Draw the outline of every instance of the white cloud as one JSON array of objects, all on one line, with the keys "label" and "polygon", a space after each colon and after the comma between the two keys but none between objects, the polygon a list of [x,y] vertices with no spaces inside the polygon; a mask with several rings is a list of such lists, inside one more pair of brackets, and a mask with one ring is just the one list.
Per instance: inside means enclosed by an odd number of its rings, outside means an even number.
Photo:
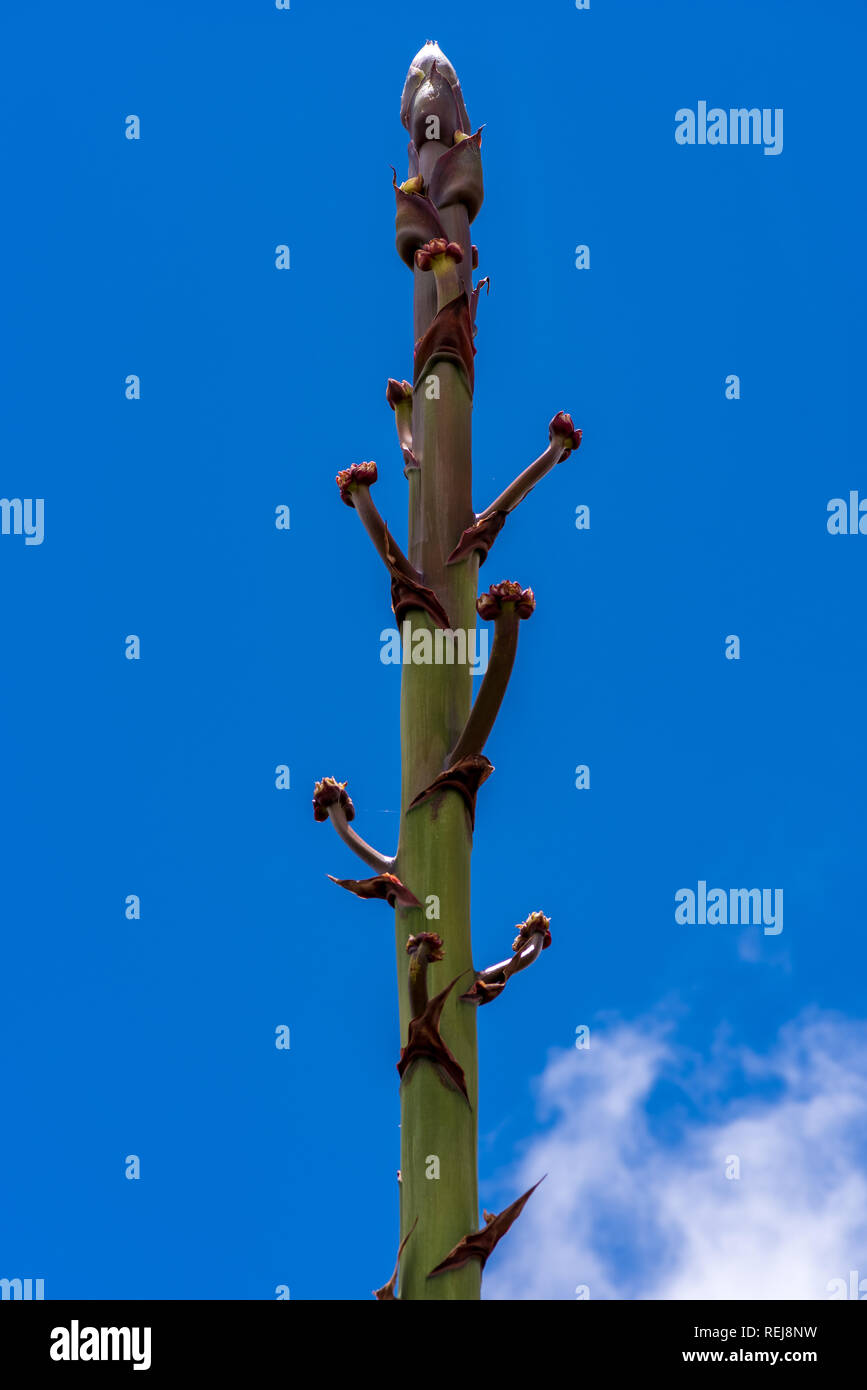
[{"label": "white cloud", "polygon": [[[829,1298],[828,1281],[867,1269],[867,1023],[812,1011],[785,1026],[767,1055],[719,1044],[710,1059],[697,1059],[673,1045],[670,1028],[654,1018],[593,1031],[591,1048],[553,1054],[538,1084],[541,1116],[549,1125],[532,1138],[518,1166],[497,1184],[497,1210],[547,1172],[547,1178],[493,1255],[484,1274],[486,1299],[575,1299],[578,1285],[589,1285],[591,1299],[630,1298],[672,1299]],[[740,1159],[740,1179],[725,1177],[728,1156]]]}]

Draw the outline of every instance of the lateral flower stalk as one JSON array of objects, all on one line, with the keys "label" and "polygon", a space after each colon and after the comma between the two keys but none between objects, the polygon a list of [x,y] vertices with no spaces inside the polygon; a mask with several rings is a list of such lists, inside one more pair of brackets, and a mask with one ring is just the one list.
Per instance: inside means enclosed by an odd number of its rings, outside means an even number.
[{"label": "lateral flower stalk", "polygon": [[483,1005],[490,1002],[500,994],[512,976],[531,965],[545,949],[551,945],[550,919],[538,911],[530,914],[528,918],[516,928],[518,934],[513,943],[513,956],[508,960],[502,961],[477,973],[473,986],[460,997],[462,1001],[474,1004]]},{"label": "lateral flower stalk", "polygon": [[447,629],[451,628],[448,615],[436,594],[421,582],[421,576],[396,544],[370,495],[370,487],[377,479],[376,464],[364,461],[336,474],[336,481],[343,501],[355,509],[391,577],[392,607],[398,622],[412,609],[419,609],[427,613],[438,626]]},{"label": "lateral flower stalk", "polygon": [[510,580],[493,586],[477,600],[477,612],[481,618],[494,620],[495,632],[488,666],[467,723],[449,758],[449,765],[457,763],[469,755],[481,754],[492,729],[504,697],[516,658],[520,621],[531,616],[536,606],[533,592]]},{"label": "lateral flower stalk", "polygon": [[441,312],[445,307],[463,293],[462,283],[456,267],[465,259],[460,245],[443,237],[430,240],[416,252],[415,261],[417,268],[423,272],[432,271],[435,277],[437,296],[437,313]]},{"label": "lateral flower stalk", "polygon": [[444,957],[443,939],[436,933],[423,932],[408,937],[406,950],[410,958],[408,977],[408,987],[411,1010],[414,1018],[423,1014],[428,1005],[427,972],[429,963],[442,961]]},{"label": "lateral flower stalk", "polygon": [[413,403],[413,391],[412,384],[406,380],[400,381],[390,378],[387,384],[386,399],[394,413],[398,439],[404,460],[404,473],[408,478],[410,470],[420,467],[413,451],[412,421]]},{"label": "lateral flower stalk", "polygon": [[486,558],[491,545],[504,524],[507,517],[532,490],[541,479],[581,445],[582,431],[575,429],[571,416],[560,411],[549,424],[549,444],[545,451],[526,469],[487,507],[477,515],[472,525],[464,530],[458,543],[448,558],[448,564],[455,564],[475,551],[480,551],[480,564]]},{"label": "lateral flower stalk", "polygon": [[390,873],[394,865],[394,858],[387,858],[364,841],[349,825],[355,815],[354,806],[346,790],[347,782],[339,783],[332,777],[325,777],[315,784],[313,797],[314,819],[319,822],[330,820],[338,835],[359,858],[378,873]]}]

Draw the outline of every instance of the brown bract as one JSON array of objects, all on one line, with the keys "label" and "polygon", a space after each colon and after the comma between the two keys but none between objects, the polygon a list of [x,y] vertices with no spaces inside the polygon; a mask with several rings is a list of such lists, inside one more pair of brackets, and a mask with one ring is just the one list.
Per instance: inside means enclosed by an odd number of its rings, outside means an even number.
[{"label": "brown bract", "polygon": [[448,615],[434,591],[418,582],[402,571],[392,570],[391,595],[392,608],[398,623],[414,609],[420,609],[428,614],[437,626],[447,631],[452,630]]},{"label": "brown bract", "polygon": [[429,1273],[428,1278],[462,1267],[471,1259],[478,1259],[483,1267],[496,1245],[518,1218],[530,1197],[540,1184],[543,1178],[499,1214],[483,1213],[487,1224],[485,1229],[464,1237],[440,1263]]},{"label": "brown bract", "polygon": [[355,811],[352,801],[346,790],[347,782],[340,783],[332,777],[326,777],[315,784],[313,799],[314,817],[317,822],[322,822],[328,819],[328,807],[338,804],[343,810],[348,822],[354,819]]},{"label": "brown bract", "polygon": [[479,552],[479,565],[483,564],[493,543],[505,524],[507,513],[502,511],[495,511],[465,529],[457,545],[449,556],[446,563],[451,566],[476,551]]},{"label": "brown bract", "polygon": [[450,360],[463,369],[471,394],[474,387],[474,358],[475,354],[469,300],[467,294],[463,292],[447,304],[437,313],[428,329],[416,344],[414,359],[414,380],[416,386],[436,360]]},{"label": "brown bract", "polygon": [[350,468],[339,471],[334,479],[339,487],[341,498],[347,506],[354,507],[352,492],[358,486],[370,486],[376,483],[378,476],[376,462],[371,461],[351,465]]},{"label": "brown bract", "polygon": [[397,903],[406,907],[422,907],[421,903],[396,875],[389,873],[383,873],[364,880],[340,879],[331,875],[327,875],[331,881],[363,899],[385,900],[392,908]]},{"label": "brown bract", "polygon": [[374,1291],[373,1297],[379,1301],[396,1301],[395,1290],[400,1261],[403,1251],[418,1222],[417,1216],[406,1235],[399,1245],[394,1271],[388,1282],[380,1288]]},{"label": "brown bract", "polygon": [[443,794],[449,790],[455,790],[463,797],[469,813],[471,826],[474,826],[476,796],[480,786],[494,771],[493,764],[482,754],[471,754],[458,760],[455,764],[437,776],[431,784],[414,798],[408,809],[413,809],[433,798]]},{"label": "brown bract", "polygon": [[476,979],[470,989],[459,997],[463,1001],[481,1006],[493,1001],[505,988],[507,981],[504,977],[492,980]]},{"label": "brown bract", "polygon": [[441,1037],[439,1031],[439,1023],[446,999],[457,982],[458,975],[443,991],[428,1002],[423,1012],[408,1024],[407,1045],[402,1050],[397,1069],[402,1080],[409,1067],[421,1060],[425,1060],[440,1068],[451,1083],[469,1100],[464,1071]]},{"label": "brown bract", "polygon": [[430,240],[444,235],[444,228],[433,203],[421,193],[405,192],[397,182],[396,173],[393,169],[393,183],[396,201],[396,245],[399,256],[409,268],[413,269],[416,250]]},{"label": "brown bract", "polygon": [[484,191],[481,153],[482,127],[474,135],[461,138],[437,160],[430,177],[429,196],[439,210],[459,203],[465,206],[470,223],[474,220],[483,203]]},{"label": "brown bract", "polygon": [[519,583],[512,581],[503,581],[494,585],[478,598],[476,605],[477,613],[485,620],[496,619],[503,611],[503,604],[513,603],[518,617],[523,619],[530,618],[535,608],[535,599],[532,589],[522,589]]}]

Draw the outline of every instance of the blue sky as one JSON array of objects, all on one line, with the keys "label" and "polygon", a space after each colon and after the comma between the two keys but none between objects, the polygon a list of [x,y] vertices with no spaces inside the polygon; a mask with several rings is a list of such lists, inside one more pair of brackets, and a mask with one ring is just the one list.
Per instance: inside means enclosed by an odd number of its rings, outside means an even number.
[{"label": "blue sky", "polygon": [[[585,442],[511,517],[482,575],[532,585],[538,602],[489,751],[497,773],[480,793],[473,872],[476,964],[501,959],[516,923],[537,907],[552,916],[553,949],[481,1018],[480,1168],[485,1206],[505,1205],[537,1158],[557,1166],[489,1267],[488,1296],[519,1294],[523,1242],[547,1234],[552,1257],[537,1296],[568,1299],[588,1280],[594,1297],[744,1295],[758,1264],[768,1294],[813,1289],[867,1261],[858,1200],[864,1131],[865,537],[828,535],[827,502],[867,488],[861,433],[864,292],[861,62],[866,15],[850,3],[557,3],[531,7],[485,0],[433,22],[422,3],[187,3],[44,5],[7,16],[3,94],[7,331],[2,393],[2,496],[45,499],[44,543],[3,534],[3,961],[0,1012],[4,1082],[0,1277],[44,1277],[46,1297],[274,1298],[363,1298],[392,1271],[397,1225],[398,1039],[391,913],[337,891],[324,875],[355,876],[356,862],[309,810],[315,778],[348,777],[362,835],[389,850],[397,831],[399,671],[380,663],[380,632],[392,623],[387,583],[332,478],[354,460],[377,459],[379,509],[403,537],[406,487],[383,387],[411,369],[411,278],[394,251],[391,164],[406,172],[398,98],[412,54],[434,36],[458,68],[473,125],[484,123],[485,204],[473,228],[492,293],[480,303],[475,408],[475,499],[482,508],[544,447],[550,416],[571,409]],[[784,930],[676,924],[673,895],[698,884],[783,889]],[[675,111],[698,105],[784,109],[784,150],[676,144]],[[604,1154],[626,1193],[647,1192],[645,1241],[625,1240],[636,1210],[592,1174]],[[691,1233],[756,1229],[721,1261]],[[778,1257],[793,1212],[818,1214],[797,1250]],[[614,1206],[592,1230],[576,1214],[580,1194]],[[368,951],[348,965],[341,936],[361,929]],[[670,1193],[688,1192],[696,1221],[677,1224]],[[744,1162],[738,1183],[719,1176],[735,1142]],[[777,1199],[786,1162],[794,1165],[788,1207]],[[126,635],[141,636],[141,660],[124,659]],[[126,895],[141,896],[141,920],[125,920]],[[126,1155],[141,1156],[141,1180],[124,1178]],[[128,374],[141,376],[141,400],[124,399]],[[591,789],[575,790],[576,765],[590,765]],[[291,789],[275,790],[276,765],[291,767]],[[277,245],[291,246],[291,270],[275,269]],[[274,528],[277,505],[291,507],[291,530]],[[576,245],[590,246],[590,270],[575,270]],[[127,115],[140,116],[141,140],[124,138]],[[592,1028],[586,1054],[572,1046],[579,1025]],[[290,1051],[273,1046],[279,1024],[291,1028]],[[740,660],[725,659],[727,635],[740,636]]]}]

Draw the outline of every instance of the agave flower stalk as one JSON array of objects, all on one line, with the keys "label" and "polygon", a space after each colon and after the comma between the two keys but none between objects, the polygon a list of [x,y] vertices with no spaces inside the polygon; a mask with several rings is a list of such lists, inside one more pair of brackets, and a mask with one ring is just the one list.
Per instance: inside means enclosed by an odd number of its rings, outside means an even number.
[{"label": "agave flower stalk", "polygon": [[330,821],[345,844],[375,872],[373,878],[332,880],[360,898],[384,900],[394,911],[401,1048],[397,1066],[401,1098],[400,1228],[396,1271],[375,1295],[378,1300],[474,1300],[480,1297],[482,1267],[535,1188],[480,1226],[477,1169],[478,1079],[477,1008],[500,994],[512,976],[534,962],[551,942],[548,918],[534,912],[519,929],[511,958],[481,971],[474,969],[470,930],[470,863],[479,789],[495,769],[484,753],[515,662],[520,623],[534,612],[533,591],[506,580],[477,598],[479,568],[507,517],[541,479],[581,444],[570,415],[561,411],[550,421],[548,447],[495,501],[476,514],[472,499],[472,424],[476,319],[483,280],[472,284],[480,260],[469,230],[483,202],[482,130],[472,131],[457,74],[436,43],[428,42],[412,61],[403,91],[400,116],[409,134],[409,169],[401,183],[393,171],[397,250],[414,279],[412,373],[387,380],[386,399],[393,412],[409,497],[407,554],[400,549],[370,497],[378,468],[371,461],[344,467],[336,474],[341,499],[356,511],[390,577],[392,606],[409,642],[430,641],[435,628],[464,633],[468,646],[478,616],[496,628],[489,664],[474,703],[469,663],[403,664],[401,698],[401,814],[397,852],[391,858],[367,844],[350,826],[355,814],[345,784],[328,777],[315,785],[315,818]]}]

